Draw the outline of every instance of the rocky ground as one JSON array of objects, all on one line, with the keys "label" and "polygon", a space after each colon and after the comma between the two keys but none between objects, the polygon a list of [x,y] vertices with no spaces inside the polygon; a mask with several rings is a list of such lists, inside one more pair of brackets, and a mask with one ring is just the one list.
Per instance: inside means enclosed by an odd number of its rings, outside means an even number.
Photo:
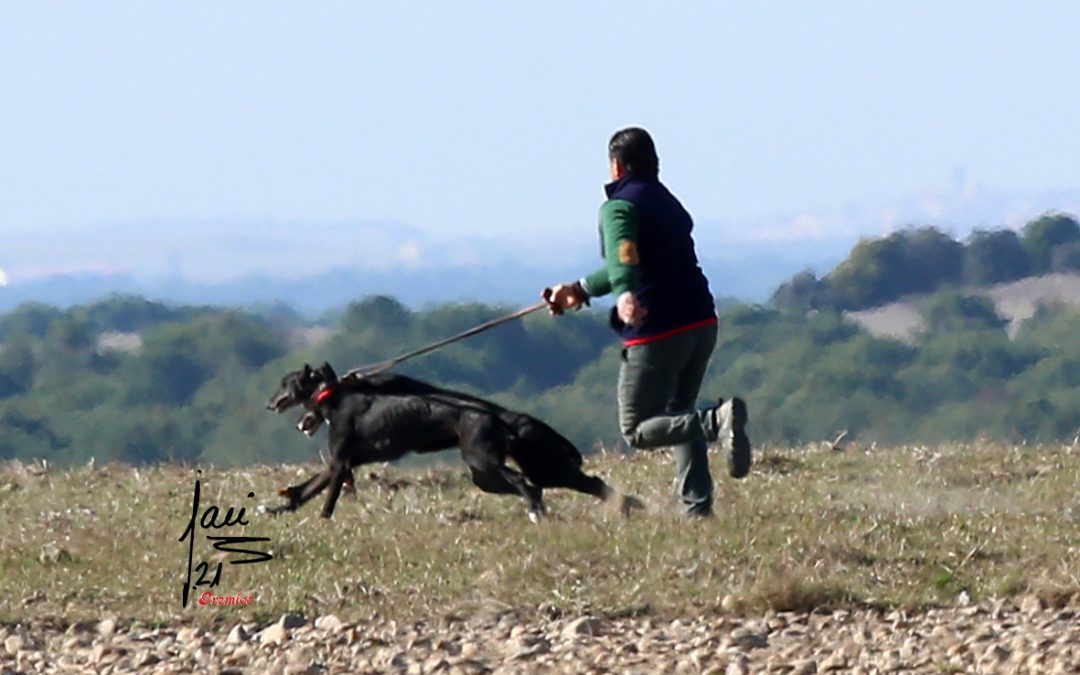
[{"label": "rocky ground", "polygon": [[442,673],[507,673],[530,672],[618,673],[891,672],[938,673],[1080,673],[1080,594],[1049,604],[1035,596],[980,605],[912,612],[860,609],[808,613],[775,613],[749,618],[725,615],[668,621],[646,617],[611,619],[592,617],[527,618],[512,610],[493,611],[470,617],[450,617],[433,624],[348,624],[331,615],[311,620],[287,614],[271,625],[225,624],[216,629],[181,626],[146,628],[126,626],[109,619],[66,626],[46,621],[0,628],[0,673],[14,673],[358,673],[373,672]]}]

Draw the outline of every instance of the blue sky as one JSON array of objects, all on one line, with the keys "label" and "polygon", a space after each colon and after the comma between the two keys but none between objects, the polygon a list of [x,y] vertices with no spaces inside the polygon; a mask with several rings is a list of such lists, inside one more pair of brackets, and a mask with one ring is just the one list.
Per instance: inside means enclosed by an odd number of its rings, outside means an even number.
[{"label": "blue sky", "polygon": [[1014,224],[1044,208],[1077,208],[1080,178],[1080,2],[820,2],[698,3],[578,2],[232,2],[228,3],[26,2],[0,0],[0,267],[10,279],[68,269],[96,268],[211,276],[281,268],[302,245],[321,264],[368,266],[463,264],[513,256],[533,264],[595,255],[595,215],[606,176],[605,144],[612,131],[631,124],[650,128],[660,148],[662,177],[694,213],[701,242],[728,254],[742,245],[800,245],[805,251],[926,219],[960,235],[974,227]]}]

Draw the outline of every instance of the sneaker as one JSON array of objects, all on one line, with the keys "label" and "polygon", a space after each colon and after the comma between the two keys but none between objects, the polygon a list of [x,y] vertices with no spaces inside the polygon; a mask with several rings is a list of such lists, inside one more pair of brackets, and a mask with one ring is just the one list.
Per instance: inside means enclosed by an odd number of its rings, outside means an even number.
[{"label": "sneaker", "polygon": [[719,398],[714,406],[701,409],[699,412],[701,423],[707,442],[714,443],[719,440],[723,429],[723,413],[721,409],[724,407],[725,399]]},{"label": "sneaker", "polygon": [[737,479],[745,477],[749,472],[752,464],[751,447],[750,441],[745,431],[745,426],[748,420],[748,413],[746,403],[741,398],[734,398],[721,406],[715,411],[722,427],[730,432],[730,451],[728,461],[730,475]]}]

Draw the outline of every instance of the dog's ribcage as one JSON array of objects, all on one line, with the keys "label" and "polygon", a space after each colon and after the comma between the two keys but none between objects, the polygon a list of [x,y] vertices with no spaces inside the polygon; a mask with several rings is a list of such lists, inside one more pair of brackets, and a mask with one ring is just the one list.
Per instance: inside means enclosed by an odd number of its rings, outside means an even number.
[{"label": "dog's ribcage", "polygon": [[[423,397],[411,396],[367,396],[360,395],[350,397],[348,408],[358,404],[363,414],[343,417],[352,421],[349,436],[377,453],[385,452],[394,456],[410,451],[421,452],[447,449],[457,445],[458,440],[451,420]],[[334,433],[334,417],[331,417],[331,433]]]}]

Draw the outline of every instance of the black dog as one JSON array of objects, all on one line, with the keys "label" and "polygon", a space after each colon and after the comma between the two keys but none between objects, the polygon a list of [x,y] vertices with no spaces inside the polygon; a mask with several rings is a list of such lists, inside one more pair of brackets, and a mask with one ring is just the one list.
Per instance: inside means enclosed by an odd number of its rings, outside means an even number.
[{"label": "black dog", "polygon": [[[400,375],[380,374],[340,381],[328,363],[315,370],[307,365],[286,375],[266,407],[279,413],[301,404],[308,410],[298,428],[311,436],[325,420],[329,425],[329,467],[304,483],[283,489],[280,494],[289,500],[273,512],[293,511],[329,486],[330,490],[321,515],[331,517],[343,484],[352,477],[352,467],[367,463],[394,460],[410,452],[426,453],[458,447],[476,485],[487,493],[520,495],[527,501],[530,519],[535,520],[543,513],[542,489],[555,487],[568,488],[606,500],[618,499],[622,512],[643,506],[637,498],[622,496],[599,478],[581,472],[582,454],[566,439],[542,421],[466,394],[444,389]],[[520,473],[505,465],[507,457],[521,468]]]}]

